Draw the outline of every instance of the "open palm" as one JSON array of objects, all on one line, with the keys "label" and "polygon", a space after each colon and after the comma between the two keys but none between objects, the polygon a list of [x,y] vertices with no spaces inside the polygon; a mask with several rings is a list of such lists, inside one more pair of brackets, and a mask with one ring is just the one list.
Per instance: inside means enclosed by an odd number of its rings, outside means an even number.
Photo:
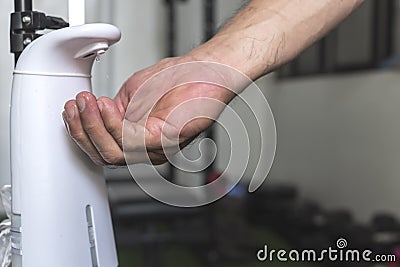
[{"label": "open palm", "polygon": [[[97,98],[89,92],[80,92],[75,99],[66,102],[63,116],[70,134],[73,139],[94,162],[101,165],[120,165],[138,163],[142,162],[156,164],[161,164],[167,160],[167,155],[175,153],[190,142],[200,133],[210,126],[222,111],[225,105],[234,97],[234,93],[227,89],[217,85],[203,82],[186,82],[194,79],[198,80],[199,73],[209,76],[208,71],[201,71],[198,67],[194,68],[183,66],[189,60],[177,57],[165,59],[156,64],[133,75],[126,81],[114,99],[103,97]],[[225,80],[226,76],[214,70],[211,76],[200,80]]]}]

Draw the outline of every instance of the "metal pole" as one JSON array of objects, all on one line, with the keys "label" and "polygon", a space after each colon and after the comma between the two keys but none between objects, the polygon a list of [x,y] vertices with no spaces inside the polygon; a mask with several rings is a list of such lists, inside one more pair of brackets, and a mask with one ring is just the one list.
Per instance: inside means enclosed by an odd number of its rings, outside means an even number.
[{"label": "metal pole", "polygon": [[28,11],[32,11],[32,0],[14,0],[15,12]]}]

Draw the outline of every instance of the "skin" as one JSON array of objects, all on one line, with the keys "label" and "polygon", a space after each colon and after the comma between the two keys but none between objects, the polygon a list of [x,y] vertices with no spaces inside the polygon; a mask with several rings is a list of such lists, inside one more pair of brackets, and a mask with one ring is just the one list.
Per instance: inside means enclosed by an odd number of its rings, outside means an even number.
[{"label": "skin", "polygon": [[[245,86],[233,92],[221,86],[199,83],[192,83],[176,87],[165,94],[160,94],[160,99],[154,103],[147,103],[147,97],[139,98],[140,94],[139,89],[149,78],[163,70],[183,63],[197,61],[210,61],[228,65],[248,76],[251,80],[255,80],[294,58],[302,51],[322,37],[355,10],[364,1],[356,0],[252,0],[209,41],[183,56],[164,59],[152,66],[133,74],[124,84],[114,99],[103,97],[97,98],[89,92],[82,92],[65,104],[65,110],[62,115],[69,133],[78,146],[98,165],[123,165],[143,162],[157,164],[167,161],[166,154],[172,154],[189,143],[200,133],[209,127],[222,110],[221,105],[206,105],[200,101],[188,106],[185,111],[185,119],[168,117],[174,109],[186,101],[208,98],[228,104]],[[172,73],[159,88],[179,83],[180,73]],[[231,80],[236,78],[223,71],[219,71],[218,74],[222,80]],[[210,118],[195,118],[206,110],[210,112]],[[128,108],[130,101],[134,102],[132,109]],[[151,162],[146,161],[148,155]],[[122,131],[125,122],[125,132]],[[123,148],[123,134],[125,139]]]}]

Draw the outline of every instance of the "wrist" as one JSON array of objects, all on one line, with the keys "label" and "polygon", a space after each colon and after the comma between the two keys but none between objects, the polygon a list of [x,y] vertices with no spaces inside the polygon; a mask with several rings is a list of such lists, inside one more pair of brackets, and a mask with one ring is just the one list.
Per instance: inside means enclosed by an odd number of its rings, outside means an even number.
[{"label": "wrist", "polygon": [[189,56],[198,61],[207,61],[214,62],[226,65],[237,70],[253,80],[255,80],[259,74],[260,71],[257,70],[252,66],[254,62],[250,62],[250,60],[246,60],[243,56],[242,51],[240,51],[240,44],[234,41],[234,38],[225,36],[221,34],[214,37],[212,39],[191,51],[188,55]]}]

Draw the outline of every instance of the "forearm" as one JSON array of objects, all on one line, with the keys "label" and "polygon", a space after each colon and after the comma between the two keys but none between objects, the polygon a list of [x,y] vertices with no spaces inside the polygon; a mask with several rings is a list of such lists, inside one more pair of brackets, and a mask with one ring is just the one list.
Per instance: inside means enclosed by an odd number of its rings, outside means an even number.
[{"label": "forearm", "polygon": [[254,80],[291,60],[306,48],[324,35],[344,19],[364,1],[362,0],[252,0],[220,31],[209,41],[191,52],[191,56],[203,60],[216,61],[233,67],[241,71]]}]

